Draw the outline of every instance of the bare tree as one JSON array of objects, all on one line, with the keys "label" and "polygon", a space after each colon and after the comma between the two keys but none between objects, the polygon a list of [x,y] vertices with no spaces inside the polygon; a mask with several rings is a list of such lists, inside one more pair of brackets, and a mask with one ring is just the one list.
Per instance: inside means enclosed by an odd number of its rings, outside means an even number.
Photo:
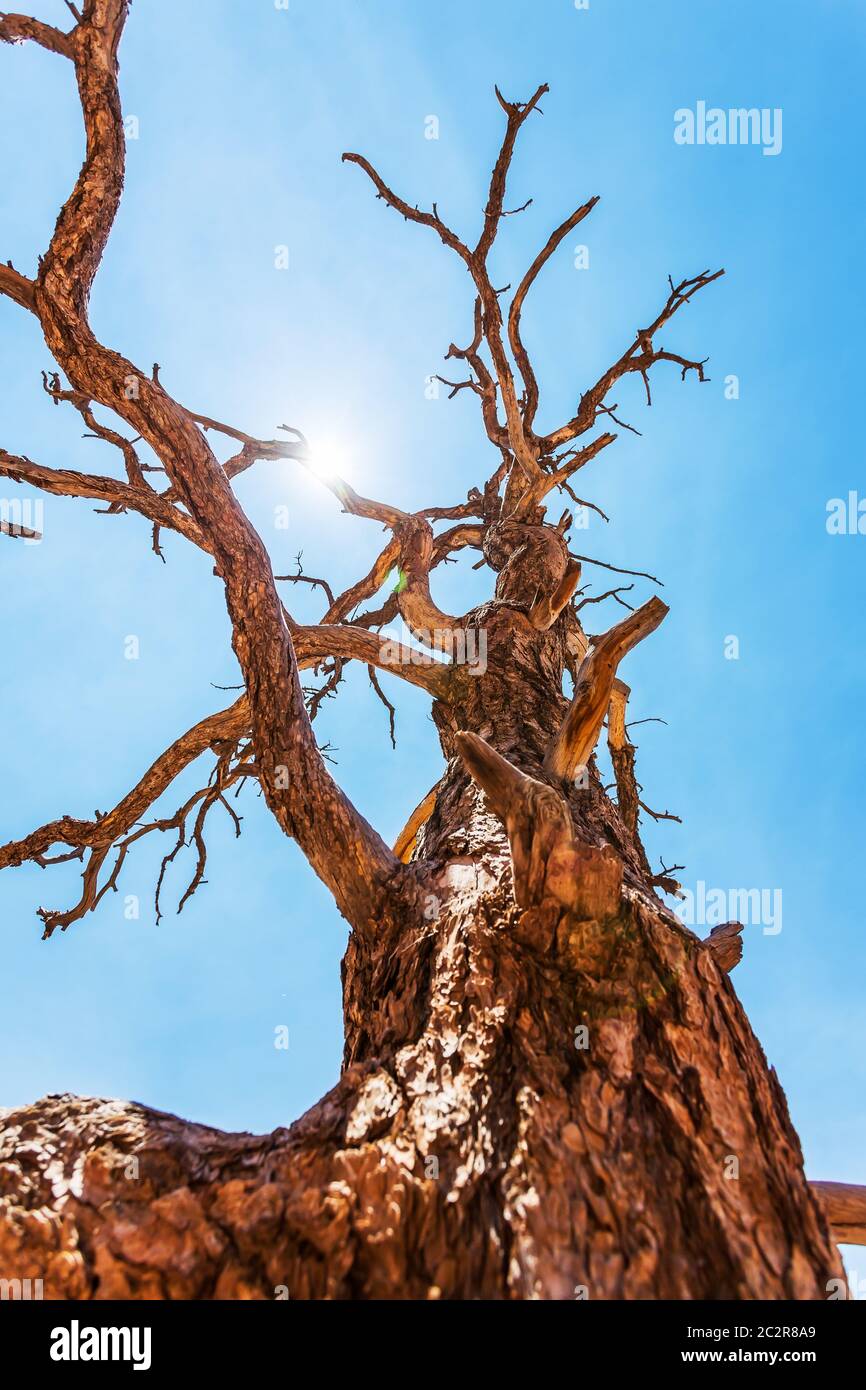
[{"label": "bare tree", "polygon": [[[207,814],[241,783],[255,781],[281,828],[297,842],[351,927],[343,969],[345,1056],[338,1085],[294,1126],[265,1137],[223,1135],[132,1104],[53,1097],[5,1116],[0,1151],[0,1257],[19,1277],[42,1277],[52,1297],[367,1297],[820,1298],[842,1268],[832,1238],[863,1239],[866,1207],[859,1189],[809,1188],[784,1098],[727,977],[741,952],[738,923],[699,941],[657,897],[675,870],[651,871],[638,833],[641,798],[618,664],[668,613],[657,595],[632,609],[623,584],[595,597],[579,589],[584,558],[569,552],[570,512],[551,523],[545,509],[555,489],[574,499],[574,475],[614,441],[615,387],[636,372],[647,389],[657,366],[704,381],[704,363],[660,345],[671,320],[722,271],[671,281],[661,307],[556,429],[538,433],[539,385],[522,337],[521,312],[532,285],[561,242],[595,207],[591,198],[553,231],[510,298],[490,280],[489,254],[507,216],[506,181],[518,134],[547,89],[520,103],[497,94],[506,125],[475,245],[394,192],[364,156],[349,153],[387,206],[434,235],[465,264],[475,291],[471,340],[447,350],[458,371],[448,388],[477,396],[494,457],[488,480],[455,506],[404,511],[327,480],[346,513],[384,525],[390,536],[370,572],[342,594],[298,569],[288,579],[320,588],[328,605],[320,624],[299,625],[285,608],[266,548],[236,498],[233,479],[262,459],[310,460],[304,435],[265,441],[183,406],[158,379],[95,338],[87,301],[121,197],[125,152],[116,60],[129,0],[86,0],[68,33],[19,14],[0,16],[0,40],[34,42],[74,65],[86,135],[86,159],[33,278],[0,264],[0,291],[37,317],[58,370],[43,383],[52,401],[75,408],[92,434],[118,449],[123,477],[57,469],[0,450],[0,476],[51,494],[90,499],[147,518],[157,554],[162,531],[174,530],[209,554],[224,591],[244,687],[239,699],[179,736],[112,811],[88,820],[65,815],[0,849],[0,866],[82,860],[82,894],[67,910],[41,908],[46,937],[77,922],[115,888],[134,843],[154,831],[175,832],[162,871],[186,842],[197,850],[191,894],[205,874]],[[326,684],[308,697],[312,714],[352,660],[364,663],[381,697],[380,670],[427,691],[447,766],[391,850],[339,789],[316,744],[299,671],[324,671]],[[494,596],[462,616],[441,612],[430,592],[431,571],[467,546],[496,574]],[[150,812],[180,773],[201,757],[212,762],[203,786],[168,818]],[[606,598],[630,610],[609,630],[588,636],[581,620]],[[603,788],[593,754],[606,720],[617,798]],[[379,635],[399,615],[414,638],[404,646]],[[394,570],[400,579],[383,603],[370,607]],[[160,464],[146,468],[135,447],[142,439]],[[214,435],[235,450],[220,462]]]}]

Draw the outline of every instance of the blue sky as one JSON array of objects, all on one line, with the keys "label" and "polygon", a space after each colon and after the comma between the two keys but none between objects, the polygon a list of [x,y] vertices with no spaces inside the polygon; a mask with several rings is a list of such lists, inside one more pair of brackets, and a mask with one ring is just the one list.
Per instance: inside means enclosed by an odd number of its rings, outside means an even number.
[{"label": "blue sky", "polygon": [[[627,663],[634,715],[665,718],[636,730],[646,800],[683,818],[646,831],[653,859],[686,864],[685,885],[782,889],[785,916],[778,936],[750,927],[735,984],[786,1091],[811,1176],[866,1183],[866,1058],[861,931],[865,537],[827,535],[826,503],[865,486],[859,412],[864,206],[858,171],[866,137],[860,92],[866,17],[857,0],[776,3],[607,0],[422,5],[371,0],[248,0],[194,5],[137,0],[120,50],[124,107],[140,124],[129,146],[126,195],[91,302],[96,332],[144,367],[159,360],[164,382],[184,403],[266,437],[287,421],[339,456],[356,487],[410,507],[457,501],[495,465],[468,392],[451,402],[424,395],[450,341],[468,340],[473,296],[465,272],[433,236],[387,211],[341,151],[363,151],[408,201],[431,204],[470,239],[476,232],[503,119],[491,88],[525,99],[544,80],[552,89],[521,138],[508,202],[533,206],[507,221],[493,264],[499,284],[518,278],[553,226],[593,193],[603,201],[538,281],[523,320],[542,386],[541,425],[553,427],[663,303],[667,281],[723,265],[728,273],[675,320],[663,345],[710,361],[706,386],[657,367],[650,411],[634,378],[615,397],[642,437],[626,433],[581,475],[581,490],[612,517],[580,534],[585,553],[660,576],[672,614]],[[127,1097],[226,1128],[261,1130],[290,1122],[336,1080],[341,1047],[339,969],[346,931],[323,888],[249,792],[242,837],[213,817],[207,883],[177,918],[172,910],[193,867],[181,859],[167,882],[166,916],[154,925],[151,896],[162,846],[144,843],[100,912],[42,944],[36,906],[68,906],[77,887],[76,868],[10,870],[0,878],[5,1050],[0,1105],[62,1090]],[[4,633],[0,720],[5,758],[0,841],[57,816],[108,808],[179,732],[232,697],[211,688],[237,679],[220,587],[202,556],[172,537],[159,564],[140,518],[95,516],[88,504],[46,498],[42,545],[0,544]],[[36,48],[0,49],[0,255],[31,274],[82,159],[82,132],[70,69]],[[316,727],[337,749],[339,780],[385,837],[393,838],[442,767],[425,696],[384,678],[399,705],[397,754],[364,672],[353,672]],[[306,568],[342,586],[363,573],[382,541],[378,527],[351,517],[291,463],[258,465],[239,488],[282,573],[302,548]],[[7,301],[0,305],[1,446],[49,465],[114,470],[109,446],[82,438],[78,416],[47,401],[38,374],[51,364],[33,319]],[[710,106],[783,109],[783,150],[676,145],[673,112],[703,100]],[[462,565],[437,572],[435,592],[445,610],[469,607],[490,580]],[[321,612],[314,597],[286,587],[289,607],[311,621]],[[40,0],[30,11],[65,26],[62,0]],[[124,894],[140,895],[140,920],[124,919]],[[605,627],[622,613],[608,604],[591,611]],[[589,269],[574,268],[574,244],[589,246]],[[289,1051],[274,1050],[274,1027],[289,1027]],[[124,638],[139,637],[140,659],[124,659]],[[724,380],[739,377],[739,400],[725,399]],[[289,270],[274,269],[279,245],[289,247]],[[439,118],[439,139],[424,139],[429,115]],[[728,636],[739,638],[739,659],[724,658]],[[273,525],[278,506],[288,507],[288,530]]]}]

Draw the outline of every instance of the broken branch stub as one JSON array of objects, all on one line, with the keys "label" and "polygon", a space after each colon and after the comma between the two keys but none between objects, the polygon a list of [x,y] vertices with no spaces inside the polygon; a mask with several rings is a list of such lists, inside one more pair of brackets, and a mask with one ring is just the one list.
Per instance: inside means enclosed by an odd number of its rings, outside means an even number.
[{"label": "broken branch stub", "polygon": [[550,628],[571,599],[578,585],[582,570],[581,563],[569,558],[565,572],[552,594],[540,598],[533,606],[529,614],[530,621],[537,630],[544,631]]},{"label": "broken branch stub", "polygon": [[608,745],[617,788],[617,804],[621,819],[632,836],[637,836],[640,799],[635,771],[635,748],[628,738],[626,726],[626,712],[630,690],[620,679],[614,679],[608,711]]},{"label": "broken branch stub", "polygon": [[866,1245],[866,1187],[847,1183],[822,1181],[812,1181],[809,1187],[821,1203],[831,1228],[833,1239],[839,1243]]},{"label": "broken branch stub", "polygon": [[729,974],[741,960],[743,953],[743,945],[742,941],[743,923],[731,921],[716,926],[703,941],[703,946],[712,952],[720,969]]},{"label": "broken branch stub", "polygon": [[634,646],[657,627],[670,610],[658,597],[654,597],[594,641],[578,669],[573,699],[565,719],[545,758],[545,770],[564,779],[572,777],[580,767],[586,766],[595,747],[610,701],[619,662]]},{"label": "broken branch stub", "polygon": [[480,737],[467,731],[456,734],[456,743],[462,759],[474,781],[483,790],[493,810],[506,828],[511,852],[515,899],[519,907],[530,908],[552,899],[581,919],[600,919],[610,916],[619,906],[623,866],[610,846],[599,849],[574,839],[570,812],[561,795],[549,786],[521,772]]}]

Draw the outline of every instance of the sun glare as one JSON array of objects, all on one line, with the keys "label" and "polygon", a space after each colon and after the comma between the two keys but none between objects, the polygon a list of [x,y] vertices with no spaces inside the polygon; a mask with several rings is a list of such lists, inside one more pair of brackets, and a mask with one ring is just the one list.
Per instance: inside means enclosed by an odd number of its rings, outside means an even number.
[{"label": "sun glare", "polygon": [[309,468],[317,477],[326,480],[336,477],[347,481],[347,457],[345,449],[337,442],[325,439],[311,445],[308,463]]}]

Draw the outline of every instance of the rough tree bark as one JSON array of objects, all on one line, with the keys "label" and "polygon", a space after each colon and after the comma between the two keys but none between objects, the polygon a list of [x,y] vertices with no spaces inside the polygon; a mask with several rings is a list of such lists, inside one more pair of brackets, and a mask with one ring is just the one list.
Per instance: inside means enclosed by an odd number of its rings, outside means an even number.
[{"label": "rough tree bark", "polygon": [[[320,579],[329,603],[322,624],[302,628],[283,607],[266,550],[234,496],[232,478],[261,459],[308,459],[305,440],[263,441],[181,406],[159,381],[96,340],[86,305],[122,189],[124,148],[116,65],[127,0],[88,0],[68,35],[21,15],[0,17],[0,40],[31,40],[74,65],[87,135],[87,158],[34,279],[0,265],[0,292],[37,316],[62,374],[45,380],[51,400],[71,404],[123,458],[126,480],[50,468],[0,450],[0,475],[60,495],[92,497],[148,518],[158,554],[160,531],[171,528],[211,554],[224,589],[245,690],[238,702],[179,737],[115,809],[93,822],[65,816],[0,849],[0,866],[81,858],[83,897],[70,911],[41,910],[46,937],[75,923],[115,886],[130,846],[147,832],[173,830],[197,847],[193,892],[204,876],[206,815],[232,784],[256,779],[273,814],[330,889],[351,930],[343,971],[345,1057],[338,1085],[292,1127],[263,1137],[219,1133],[133,1104],[55,1096],[0,1114],[0,1276],[43,1280],[48,1298],[821,1298],[841,1269],[824,1208],[849,1240],[865,1227],[860,1190],[811,1191],[785,1100],[727,976],[742,951],[736,923],[699,941],[656,896],[672,871],[653,876],[639,838],[640,797],[618,663],[665,618],[666,606],[653,597],[598,638],[583,631],[579,559],[568,552],[569,515],[549,523],[544,500],[569,480],[615,437],[575,440],[616,416],[608,395],[620,379],[668,361],[704,380],[703,365],[656,346],[658,332],[715,274],[674,283],[660,313],[581,399],[574,418],[545,436],[534,431],[539,390],[520,332],[525,295],[550,255],[598,200],[585,203],[553,233],[514,294],[506,319],[486,269],[505,212],[505,182],[519,132],[546,88],[522,104],[499,99],[507,121],[477,244],[471,250],[439,217],[403,202],[363,157],[352,154],[388,205],[432,231],[464,261],[477,293],[472,343],[449,352],[470,374],[449,387],[477,394],[499,468],[459,506],[406,513],[327,481],[347,512],[384,523],[392,536],[370,573],[337,598]],[[335,785],[317,749],[297,671],[323,668],[333,689],[349,659],[412,681],[429,692],[446,768],[392,852]],[[441,613],[430,594],[430,571],[464,546],[475,548],[497,578],[491,601],[460,617]],[[217,760],[210,781],[172,817],[144,818],[180,771],[210,750]],[[168,483],[153,487],[130,439],[93,413],[106,408],[154,448]],[[593,755],[607,712],[617,800],[603,789]],[[376,630],[398,613],[428,654],[381,641]],[[381,608],[358,612],[396,568],[400,582]],[[214,432],[241,447],[221,464],[208,441]],[[486,666],[459,659],[485,636]]]}]

